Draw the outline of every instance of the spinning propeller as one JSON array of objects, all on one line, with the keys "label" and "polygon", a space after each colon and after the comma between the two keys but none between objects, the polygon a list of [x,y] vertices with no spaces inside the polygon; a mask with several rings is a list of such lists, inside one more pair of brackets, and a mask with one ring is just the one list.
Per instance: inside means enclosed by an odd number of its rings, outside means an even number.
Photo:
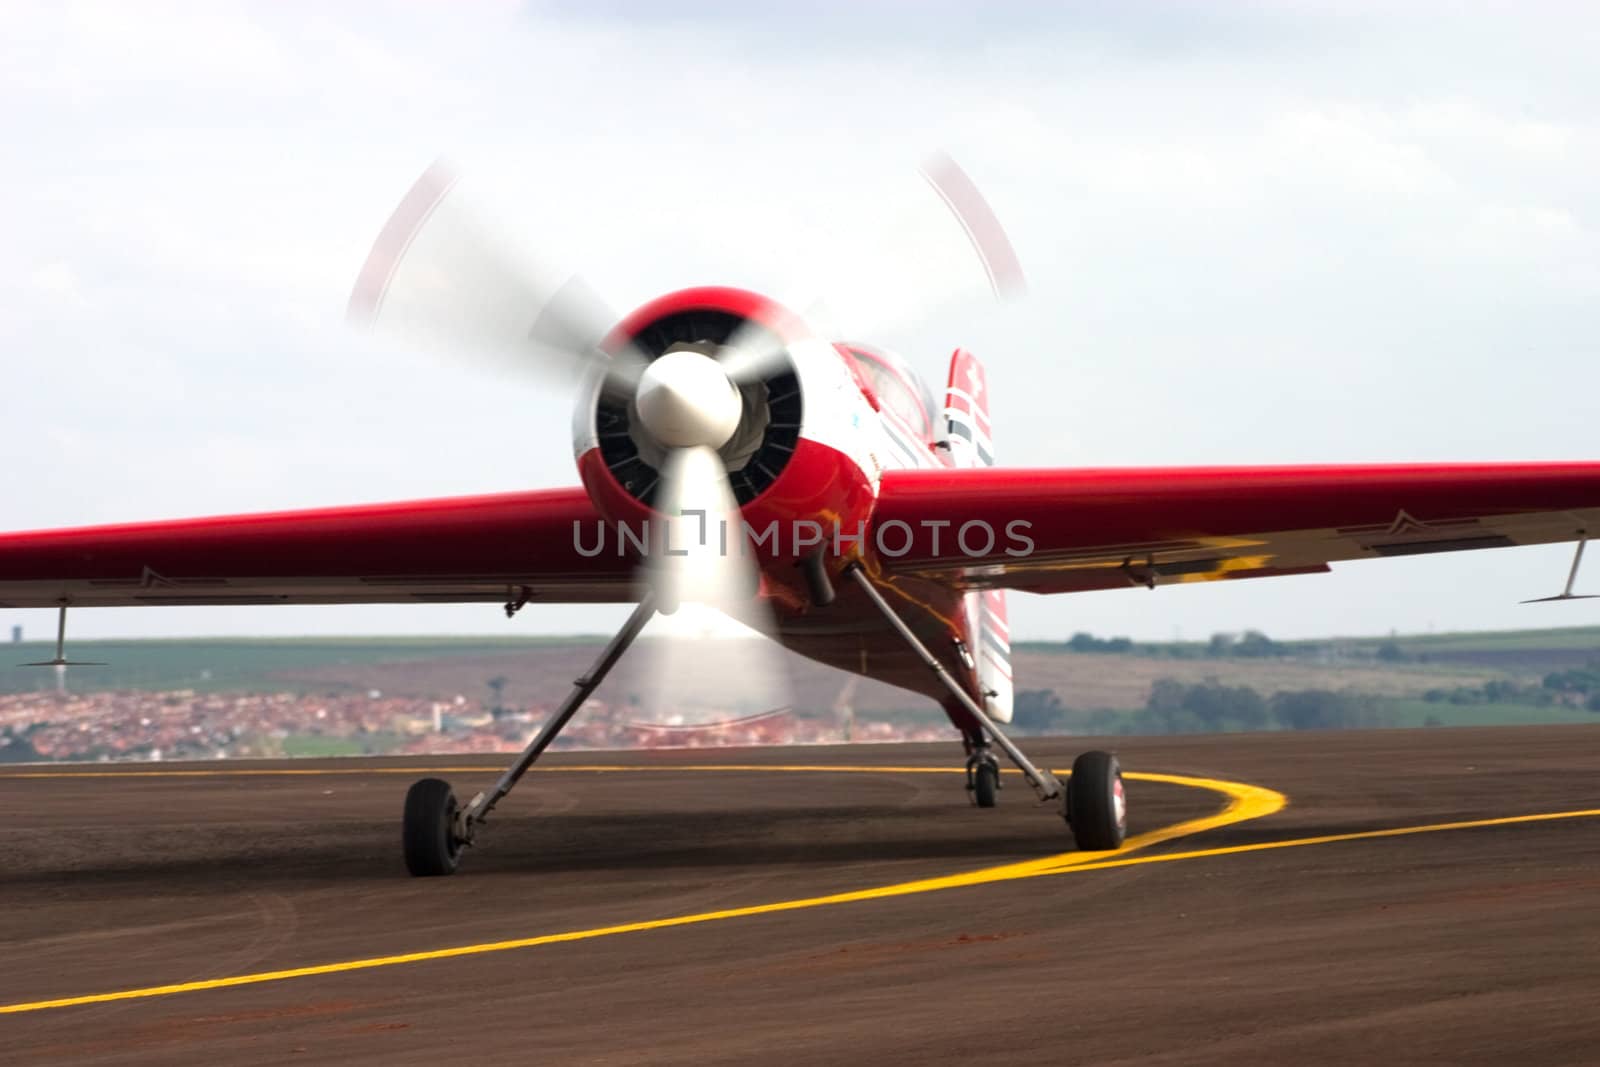
[{"label": "spinning propeller", "polygon": [[[537,384],[573,387],[599,374],[606,394],[630,399],[636,424],[662,458],[663,483],[656,500],[672,524],[667,539],[674,554],[652,553],[650,572],[666,584],[656,587],[658,610],[669,615],[683,599],[716,603],[725,591],[740,590],[753,597],[757,582],[732,535],[739,527],[719,450],[734,437],[745,411],[738,384],[753,380],[782,355],[782,348],[755,346],[756,332],[742,330],[721,347],[679,346],[651,362],[631,344],[607,337],[617,318],[582,279],[553,269],[514,247],[482,223],[457,188],[456,173],[441,160],[430,167],[405,196],[376,241],[349,300],[348,317],[355,324],[520,373]],[[722,551],[721,522],[728,522],[727,551]],[[675,561],[693,559],[693,567]]]},{"label": "spinning propeller", "polygon": [[[402,200],[375,242],[349,300],[349,321],[436,350],[515,372],[537,385],[575,388],[600,378],[601,393],[628,404],[632,434],[662,474],[652,500],[664,519],[655,521],[644,572],[657,612],[672,616],[684,602],[712,607],[759,630],[772,631],[770,613],[758,600],[760,570],[745,549],[744,533],[723,453],[731,444],[737,449],[749,407],[740,386],[754,383],[784,357],[784,349],[760,328],[740,328],[723,344],[676,344],[652,361],[626,340],[610,336],[617,318],[581,279],[556,270],[509,244],[496,229],[484,224],[457,187],[455,172],[443,160],[429,167]],[[658,683],[683,659],[675,649],[657,667]],[[737,672],[771,679],[782,675],[768,663]]]},{"label": "spinning propeller", "polygon": [[[441,160],[427,169],[400,203],[376,240],[349,300],[349,320],[447,353],[516,372],[540,386],[588,387],[626,410],[631,442],[661,480],[644,494],[659,513],[643,569],[656,611],[670,616],[684,603],[706,605],[771,634],[771,613],[759,598],[761,572],[750,555],[728,471],[749,461],[765,427],[763,383],[789,366],[784,339],[749,320],[720,343],[690,340],[647,355],[629,339],[612,333],[618,319],[583,281],[508,243],[504,228],[485,225],[458,189],[455,171]],[[957,246],[966,258],[954,267],[970,277],[974,250],[995,296],[1019,291],[1023,282],[1011,246],[965,175],[947,156],[932,159],[922,172],[950,213],[901,226],[875,257],[858,248],[828,257],[831,269],[845,271],[832,296],[811,306],[829,314],[842,308],[871,309],[890,321],[923,318],[952,293],[950,272],[936,279],[933,265]],[[769,680],[782,674],[772,662],[719,666],[719,674]],[[727,642],[763,648],[741,654],[775,655],[766,642]],[[952,243],[951,215],[968,239]]]}]

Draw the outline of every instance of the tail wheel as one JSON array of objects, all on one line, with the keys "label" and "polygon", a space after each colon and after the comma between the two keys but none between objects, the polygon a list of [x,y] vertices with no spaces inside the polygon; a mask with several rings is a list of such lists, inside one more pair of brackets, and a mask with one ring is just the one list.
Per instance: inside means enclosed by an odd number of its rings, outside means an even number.
[{"label": "tail wheel", "polygon": [[456,834],[458,807],[456,798],[449,784],[439,779],[421,779],[412,785],[406,795],[403,822],[403,842],[406,867],[413,876],[423,877],[453,874],[460,863],[463,844]]},{"label": "tail wheel", "polygon": [[981,808],[994,808],[997,803],[997,794],[1000,788],[999,767],[992,761],[980,761],[973,770],[972,784],[974,804]]},{"label": "tail wheel", "polygon": [[1084,851],[1110,851],[1120,848],[1125,838],[1126,822],[1126,801],[1120,766],[1115,756],[1102,750],[1082,753],[1075,761],[1065,792],[1064,815],[1071,828],[1078,849]]}]

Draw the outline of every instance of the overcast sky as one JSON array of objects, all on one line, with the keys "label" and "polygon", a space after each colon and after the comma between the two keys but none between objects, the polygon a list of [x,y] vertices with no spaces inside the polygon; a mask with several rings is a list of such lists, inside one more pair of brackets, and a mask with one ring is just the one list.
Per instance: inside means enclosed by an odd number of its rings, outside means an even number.
[{"label": "overcast sky", "polygon": [[[601,4],[11,3],[0,9],[0,367],[0,527],[15,529],[573,484],[568,398],[350,334],[341,321],[350,285],[377,230],[416,175],[440,152],[454,156],[511,230],[582,270],[620,308],[690,283],[790,287],[800,263],[830,281],[818,234],[863,231],[926,192],[914,170],[930,149],[948,149],[977,181],[1011,234],[1032,285],[1025,303],[952,316],[953,305],[882,337],[936,381],[953,346],[970,346],[988,362],[999,459],[1009,465],[1082,465],[1599,458],[1600,362],[1600,7],[1487,5],[1464,17],[1421,5],[1075,5],[834,5],[775,16],[752,4]],[[1600,623],[1600,601],[1519,608],[1515,601],[1559,590],[1571,549],[1554,546],[1346,565],[1325,576],[1042,599],[1012,594],[1017,635],[1045,639],[1083,630],[1158,639],[1256,627],[1281,636]],[[615,625],[618,609],[530,608],[509,625],[492,606],[393,608],[112,609],[78,615],[77,635],[127,635],[597,631]],[[44,637],[48,612],[0,612]]]}]

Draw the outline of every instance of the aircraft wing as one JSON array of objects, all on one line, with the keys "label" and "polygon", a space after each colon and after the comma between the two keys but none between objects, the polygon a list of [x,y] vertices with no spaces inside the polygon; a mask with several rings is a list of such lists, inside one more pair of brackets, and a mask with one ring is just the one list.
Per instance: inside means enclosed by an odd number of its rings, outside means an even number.
[{"label": "aircraft wing", "polygon": [[590,558],[578,552],[573,523],[583,522],[584,548],[595,549],[598,515],[581,487],[566,489],[35,532],[0,534],[0,607],[56,607],[65,600],[74,606],[318,603],[499,602],[527,597],[532,602],[636,601],[635,559],[621,556],[614,540]]},{"label": "aircraft wing", "polygon": [[[912,470],[885,472],[874,522],[889,574],[922,576],[968,588],[1006,588],[1051,593],[1322,572],[1338,561],[1570,541],[1600,533],[1600,463],[1560,463],[1169,468]],[[895,520],[908,525],[915,536],[884,525]],[[993,548],[986,547],[983,525],[996,532]],[[896,558],[891,553],[909,542],[909,550]]]}]

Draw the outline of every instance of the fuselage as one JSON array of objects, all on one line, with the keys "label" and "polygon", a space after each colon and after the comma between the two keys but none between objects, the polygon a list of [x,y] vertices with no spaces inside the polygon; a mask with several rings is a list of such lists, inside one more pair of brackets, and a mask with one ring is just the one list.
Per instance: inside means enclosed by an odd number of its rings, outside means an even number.
[{"label": "fuselage", "polygon": [[[978,728],[863,594],[840,575],[847,566],[860,565],[927,646],[999,718],[1010,719],[1010,681],[1004,607],[997,594],[963,593],[947,585],[894,575],[872,519],[880,482],[886,470],[951,467],[959,461],[940,435],[942,418],[932,392],[903,360],[880,348],[822,338],[781,305],[741,289],[703,288],[670,293],[625,317],[613,335],[655,356],[675,344],[725,341],[729,332],[752,322],[781,340],[788,362],[769,377],[761,440],[730,466],[730,480],[744,491],[739,502],[745,545],[761,565],[761,595],[774,611],[780,643],[801,655],[934,698],[970,733]],[[627,440],[627,411],[608,408],[597,387],[589,404],[581,406],[574,424],[575,453],[584,484],[601,513],[617,524],[648,524],[654,515],[650,493],[656,477],[648,459]],[[812,554],[818,554],[838,596],[825,606],[816,603],[802,566]],[[951,536],[950,531],[894,531],[896,536]],[[985,686],[977,666],[989,647]]]}]

